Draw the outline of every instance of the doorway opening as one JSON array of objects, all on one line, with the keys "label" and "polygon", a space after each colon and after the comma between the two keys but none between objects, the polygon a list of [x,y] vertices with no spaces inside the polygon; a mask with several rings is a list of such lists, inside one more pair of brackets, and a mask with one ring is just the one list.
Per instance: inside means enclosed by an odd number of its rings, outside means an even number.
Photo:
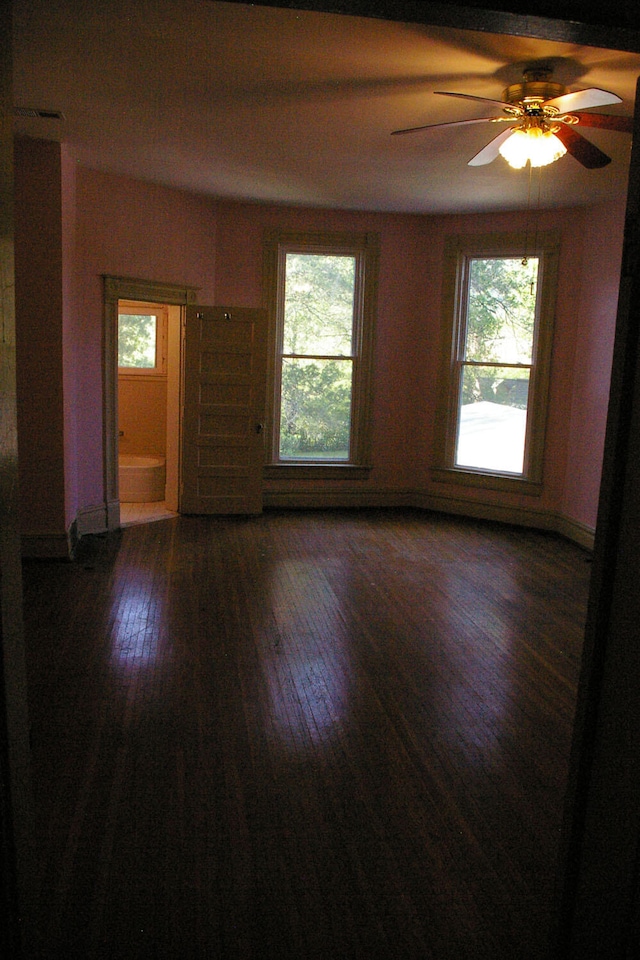
[{"label": "doorway opening", "polygon": [[120,497],[120,517],[122,526],[176,516],[179,506],[179,441],[180,379],[180,306],[139,301],[118,300],[118,481]]},{"label": "doorway opening", "polygon": [[[197,289],[128,278],[104,277],[104,373],[104,457],[105,503],[108,529],[177,514],[180,510],[181,384],[183,315],[187,304],[197,302]],[[156,491],[150,500],[121,501],[120,453],[165,462],[161,501]],[[146,463],[133,482],[147,486]],[[119,342],[120,316],[130,335]],[[154,484],[158,485],[158,470],[154,467]]]}]

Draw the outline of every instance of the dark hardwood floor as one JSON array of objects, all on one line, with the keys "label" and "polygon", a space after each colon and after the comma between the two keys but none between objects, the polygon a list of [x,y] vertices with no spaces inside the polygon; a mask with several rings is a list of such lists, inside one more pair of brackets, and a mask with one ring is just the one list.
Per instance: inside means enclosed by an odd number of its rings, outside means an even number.
[{"label": "dark hardwood floor", "polygon": [[25,562],[24,590],[38,835],[41,863],[39,956],[69,960],[344,960],[537,960],[545,956],[590,570],[587,553],[553,535],[416,512],[267,513],[257,518],[176,518],[84,540],[76,563]]}]

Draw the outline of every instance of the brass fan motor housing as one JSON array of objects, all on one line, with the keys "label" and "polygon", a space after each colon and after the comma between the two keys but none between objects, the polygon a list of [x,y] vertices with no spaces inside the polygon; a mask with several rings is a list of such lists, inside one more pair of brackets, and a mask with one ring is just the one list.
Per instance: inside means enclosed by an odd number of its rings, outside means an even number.
[{"label": "brass fan motor housing", "polygon": [[504,102],[515,105],[519,104],[540,103],[564,95],[565,87],[561,84],[544,80],[530,80],[526,79],[522,82],[511,85],[505,89],[503,96]]}]

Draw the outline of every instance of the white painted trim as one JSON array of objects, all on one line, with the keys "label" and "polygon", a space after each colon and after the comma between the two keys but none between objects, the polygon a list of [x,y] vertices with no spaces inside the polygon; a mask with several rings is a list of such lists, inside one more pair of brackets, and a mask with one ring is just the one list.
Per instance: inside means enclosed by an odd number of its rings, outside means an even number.
[{"label": "white painted trim", "polygon": [[179,512],[179,491],[181,444],[181,343],[183,306],[170,304],[168,308],[167,359],[166,445],[165,451],[166,471],[165,500],[167,509],[173,512]]},{"label": "white painted trim", "polygon": [[99,504],[99,505],[83,508],[79,511],[76,519],[77,533],[79,537],[91,534],[102,533],[108,529],[107,522],[107,508],[106,504]]},{"label": "white painted trim", "polygon": [[[104,493],[107,504],[107,530],[117,529],[120,525],[118,485],[117,400],[117,313],[119,300],[139,301],[181,306],[196,302],[198,288],[133,278],[104,275],[103,280],[103,457]],[[171,489],[175,490],[175,482]]]},{"label": "white painted trim", "polygon": [[120,499],[109,501],[106,506],[107,508],[107,530],[110,531],[120,528]]}]

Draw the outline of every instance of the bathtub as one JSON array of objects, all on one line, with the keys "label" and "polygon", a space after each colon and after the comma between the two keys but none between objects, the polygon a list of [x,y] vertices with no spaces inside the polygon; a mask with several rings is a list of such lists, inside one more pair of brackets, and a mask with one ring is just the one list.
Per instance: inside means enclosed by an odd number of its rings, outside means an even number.
[{"label": "bathtub", "polygon": [[166,467],[164,458],[151,456],[137,455],[120,455],[118,465],[120,502],[142,502],[163,501],[165,497],[165,487]]}]

